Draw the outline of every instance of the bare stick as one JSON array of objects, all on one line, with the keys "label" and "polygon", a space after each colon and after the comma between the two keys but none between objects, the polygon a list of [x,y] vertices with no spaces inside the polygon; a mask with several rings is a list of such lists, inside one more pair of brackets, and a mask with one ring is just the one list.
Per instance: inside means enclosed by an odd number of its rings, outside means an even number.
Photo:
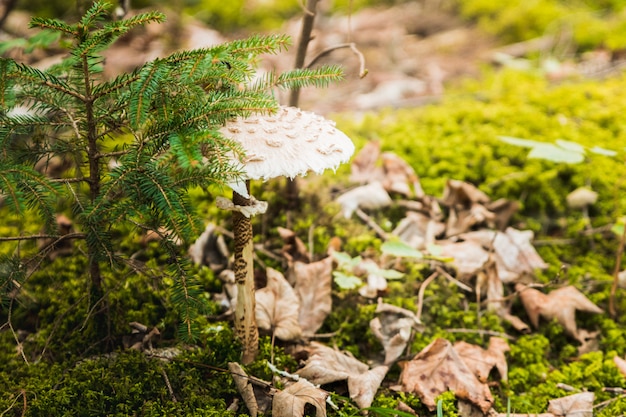
[{"label": "bare stick", "polygon": [[167,374],[164,369],[165,368],[161,367],[160,370],[165,382],[167,388],[172,400],[174,403],[178,402],[174,392]]},{"label": "bare stick", "polygon": [[365,59],[363,54],[361,53],[353,42],[350,42],[333,46],[322,51],[312,59],[312,61],[305,68],[310,68],[320,59],[334,51],[339,49],[346,48],[350,48],[357,57],[358,57],[360,66],[359,71],[359,78],[364,78],[368,74],[368,70],[365,67]]},{"label": "bare stick", "polygon": [[421,318],[423,303],[424,294],[426,286],[432,282],[438,275],[439,277],[439,271],[436,271],[428,277],[421,285],[418,292],[418,302],[416,316],[418,320],[421,320]]},{"label": "bare stick", "polygon": [[[296,54],[295,67],[297,69],[303,68],[308,46],[310,42],[315,19],[318,0],[307,0],[303,10],[306,10],[303,20],[301,32]],[[295,88],[290,91],[289,106],[298,106],[300,89]]]},{"label": "bare stick", "polygon": [[387,240],[387,233],[375,222],[374,222],[372,218],[360,209],[356,208],[355,212],[369,227],[373,229],[378,236],[385,240]]}]

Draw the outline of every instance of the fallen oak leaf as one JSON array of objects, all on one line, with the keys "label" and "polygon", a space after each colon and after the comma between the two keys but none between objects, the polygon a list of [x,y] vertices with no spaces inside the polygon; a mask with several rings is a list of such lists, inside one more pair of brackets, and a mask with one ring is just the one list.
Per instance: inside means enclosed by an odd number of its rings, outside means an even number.
[{"label": "fallen oak leaf", "polygon": [[556,319],[564,328],[567,333],[583,343],[577,328],[575,315],[577,310],[587,312],[599,314],[604,312],[594,304],[583,294],[573,286],[568,286],[557,289],[548,294],[545,294],[533,288],[525,286],[524,284],[519,283],[514,287],[519,296],[533,326],[537,328],[539,324],[539,318],[542,317],[549,320]]},{"label": "fallen oak leaf", "polygon": [[285,389],[274,394],[272,406],[272,417],[293,417],[304,416],[305,408],[307,404],[313,405],[316,410],[316,417],[326,417],[326,400],[328,393],[316,387],[307,380],[301,379],[295,383],[290,385]]},{"label": "fallen oak leaf", "polygon": [[428,345],[410,361],[401,364],[402,370],[400,377],[400,384],[396,389],[405,392],[417,394],[425,405],[432,411],[436,408],[435,398],[441,394],[450,390],[459,398],[466,400],[475,405],[485,413],[492,407],[493,398],[487,385],[479,381],[462,359],[448,340],[442,338],[438,338]]},{"label": "fallen oak leaf", "polygon": [[508,376],[508,365],[506,360],[505,353],[510,350],[508,343],[505,339],[498,337],[491,337],[489,341],[489,345],[487,349],[463,341],[455,342],[454,348],[465,363],[482,383],[486,382],[491,371],[495,367],[498,371],[502,380],[507,382]]},{"label": "fallen oak leaf", "polygon": [[298,339],[302,336],[302,331],[298,320],[300,312],[300,302],[294,290],[284,277],[282,273],[272,268],[267,268],[267,286],[257,291],[256,292],[256,307],[255,312],[257,324],[259,328],[270,331],[278,338],[285,341]]}]

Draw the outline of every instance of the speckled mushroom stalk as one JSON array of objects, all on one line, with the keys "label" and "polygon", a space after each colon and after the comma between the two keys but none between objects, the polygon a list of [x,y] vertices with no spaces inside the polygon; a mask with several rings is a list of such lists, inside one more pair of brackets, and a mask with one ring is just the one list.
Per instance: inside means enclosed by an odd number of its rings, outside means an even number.
[{"label": "speckled mushroom stalk", "polygon": [[242,164],[243,180],[230,184],[233,191],[233,201],[218,200],[220,207],[233,210],[233,231],[235,244],[234,257],[234,266],[235,278],[238,291],[234,318],[236,335],[243,344],[243,364],[253,361],[258,350],[258,329],[256,324],[255,311],[253,256],[253,234],[250,216],[265,212],[268,204],[255,200],[249,193],[249,180],[256,179],[266,180],[277,177],[293,178],[299,175],[304,175],[310,171],[320,173],[329,168],[334,170],[342,163],[347,162],[354,151],[354,145],[347,136],[335,128],[333,122],[313,113],[303,111],[294,107],[281,107],[276,114],[268,116],[258,116],[230,121],[220,131],[226,137],[239,143],[245,152],[245,159],[234,162]]}]

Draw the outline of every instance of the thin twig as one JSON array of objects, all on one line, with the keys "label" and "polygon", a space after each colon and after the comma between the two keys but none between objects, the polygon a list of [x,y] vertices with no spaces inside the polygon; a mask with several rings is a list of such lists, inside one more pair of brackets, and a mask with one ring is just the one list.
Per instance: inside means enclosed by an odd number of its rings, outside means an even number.
[{"label": "thin twig", "polygon": [[160,366],[160,370],[165,382],[167,388],[172,400],[172,402],[177,403],[178,401],[176,397],[167,374],[164,368]]},{"label": "thin twig", "polygon": [[365,59],[363,54],[357,48],[355,43],[351,42],[336,45],[328,48],[322,51],[311,60],[305,68],[310,68],[320,59],[336,50],[346,48],[350,48],[357,57],[359,61],[359,78],[363,78],[369,73],[365,66]]},{"label": "thin twig", "polygon": [[20,241],[42,239],[56,239],[51,245],[57,244],[66,239],[83,239],[87,236],[83,233],[72,233],[60,236],[58,235],[42,234],[23,236],[0,237],[0,242],[5,241]]},{"label": "thin twig", "polygon": [[421,318],[423,303],[424,294],[426,286],[432,282],[438,275],[439,277],[439,271],[436,271],[430,275],[421,285],[418,292],[418,300],[416,316],[418,320],[421,320]]},{"label": "thin twig", "polygon": [[473,290],[472,288],[453,277],[447,272],[442,268],[439,266],[436,267],[437,272],[438,272],[460,288],[468,292],[472,292]]},{"label": "thin twig", "polygon": [[373,229],[378,236],[385,240],[387,240],[388,239],[387,234],[376,222],[374,222],[372,218],[360,209],[358,207],[355,211],[355,212],[359,218],[360,217],[369,227]]}]

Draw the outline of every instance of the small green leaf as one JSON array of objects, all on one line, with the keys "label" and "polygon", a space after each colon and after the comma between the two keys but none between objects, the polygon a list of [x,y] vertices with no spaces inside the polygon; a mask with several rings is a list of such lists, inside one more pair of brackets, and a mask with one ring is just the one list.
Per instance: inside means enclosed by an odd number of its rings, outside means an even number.
[{"label": "small green leaf", "polygon": [[392,269],[379,269],[379,275],[386,279],[392,280],[396,279],[400,279],[404,277],[404,274],[396,270]]},{"label": "small green leaf", "polygon": [[551,144],[546,143],[542,145],[532,148],[528,155],[528,158],[541,159],[553,162],[576,164],[584,161],[584,154],[582,153],[570,150]]},{"label": "small green leaf", "polygon": [[618,222],[612,226],[611,231],[612,232],[616,235],[621,237],[623,235],[625,226],[624,222]]},{"label": "small green leaf", "polygon": [[546,143],[533,140],[523,139],[514,137],[506,136],[498,136],[498,139],[504,142],[515,146],[526,147],[534,148],[534,147],[543,145]]},{"label": "small green leaf", "polygon": [[335,283],[343,290],[350,290],[355,289],[359,287],[363,284],[361,280],[357,277],[353,275],[348,275],[343,273],[339,271],[334,271],[333,274]]},{"label": "small green leaf", "polygon": [[381,246],[381,250],[383,254],[399,257],[410,257],[419,259],[423,258],[423,254],[419,251],[415,249],[403,242],[399,241],[390,241],[382,244]]},{"label": "small green leaf", "polygon": [[574,142],[561,139],[557,139],[555,142],[557,146],[570,151],[577,152],[583,154],[585,153],[585,149],[584,146]]},{"label": "small green leaf", "polygon": [[617,152],[612,150],[607,149],[596,146],[592,147],[594,148],[588,149],[591,151],[590,152],[601,155],[613,157],[617,155]]}]

